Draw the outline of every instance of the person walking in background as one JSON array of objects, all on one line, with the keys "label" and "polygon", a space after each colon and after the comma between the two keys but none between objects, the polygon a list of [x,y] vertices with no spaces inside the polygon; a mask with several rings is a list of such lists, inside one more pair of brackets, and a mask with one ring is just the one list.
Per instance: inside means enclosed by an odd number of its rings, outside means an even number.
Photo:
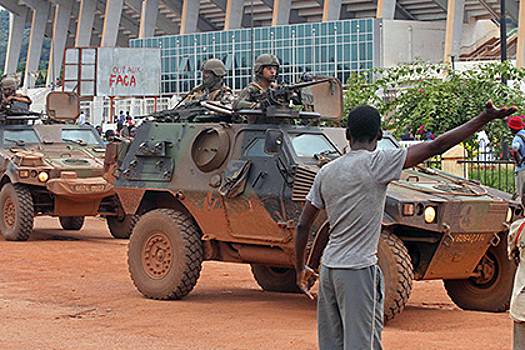
[{"label": "person walking in background", "polygon": [[121,110],[117,119],[117,124],[116,128],[118,133],[120,133],[122,129],[123,128],[126,121],[126,119],[123,111]]},{"label": "person walking in background", "polygon": [[86,122],[86,117],[84,112],[82,111],[81,111],[79,116],[78,119],[78,124],[80,125],[84,125]]},{"label": "person walking in background", "polygon": [[321,209],[325,209],[330,229],[329,238],[321,260],[317,318],[319,346],[320,350],[382,350],[381,337],[383,326],[384,284],[381,270],[378,265],[377,254],[388,183],[400,179],[402,169],[415,166],[431,157],[442,153],[468,138],[491,121],[505,117],[515,112],[515,108],[495,109],[490,100],[482,113],[460,126],[445,133],[432,141],[420,143],[404,149],[377,149],[377,143],[382,137],[380,113],[371,106],[360,106],[349,112],[346,133],[350,151],[344,155],[322,167],[316,176],[306,201],[297,226],[295,241],[295,265],[298,288],[311,297],[308,287],[309,279],[316,273],[305,265],[305,250],[315,218]]},{"label": "person walking in background", "polygon": [[524,131],[525,124],[522,116],[514,116],[507,119],[507,124],[511,132],[514,136],[511,147],[511,155],[516,165],[515,170],[515,197],[520,196],[523,192],[523,186],[525,182],[525,129]]}]

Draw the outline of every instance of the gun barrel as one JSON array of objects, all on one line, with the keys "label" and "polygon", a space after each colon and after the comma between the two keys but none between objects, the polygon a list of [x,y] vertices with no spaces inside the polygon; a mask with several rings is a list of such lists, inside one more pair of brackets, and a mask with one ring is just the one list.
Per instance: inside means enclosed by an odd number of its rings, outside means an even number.
[{"label": "gun barrel", "polygon": [[334,79],[330,78],[325,78],[323,79],[300,83],[288,86],[290,88],[296,90],[294,89],[299,89],[310,86],[320,84],[326,82],[332,81]]}]

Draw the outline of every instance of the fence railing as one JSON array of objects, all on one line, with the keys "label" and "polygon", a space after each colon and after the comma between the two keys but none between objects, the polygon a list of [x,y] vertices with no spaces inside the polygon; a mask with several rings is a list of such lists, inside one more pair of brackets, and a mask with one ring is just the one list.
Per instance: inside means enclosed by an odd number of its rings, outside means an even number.
[{"label": "fence railing", "polygon": [[462,153],[457,148],[453,154],[445,153],[443,156],[435,157],[425,162],[426,166],[439,169],[450,172],[468,179],[478,181],[482,184],[500,190],[510,193],[515,193],[515,180],[514,175],[515,165],[513,161],[509,159],[508,152],[495,152],[492,147],[480,147],[478,150],[471,152],[472,156],[468,156],[466,151],[462,148]]}]

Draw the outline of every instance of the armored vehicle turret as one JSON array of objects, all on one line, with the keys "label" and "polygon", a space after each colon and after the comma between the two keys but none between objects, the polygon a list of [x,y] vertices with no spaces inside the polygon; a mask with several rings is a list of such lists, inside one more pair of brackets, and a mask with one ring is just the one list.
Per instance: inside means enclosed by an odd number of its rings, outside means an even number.
[{"label": "armored vehicle turret", "polygon": [[[197,283],[203,261],[212,260],[250,264],[255,279],[264,291],[298,292],[294,269],[294,240],[295,228],[307,194],[316,174],[323,165],[347,151],[344,128],[321,126],[327,122],[337,123],[342,114],[342,90],[339,82],[333,79],[308,88],[309,112],[291,110],[283,103],[271,104],[263,111],[240,111],[238,115],[256,116],[259,124],[231,123],[229,116],[219,115],[209,110],[190,120],[158,118],[142,123],[130,145],[122,145],[114,163],[115,189],[125,214],[140,216],[129,242],[128,263],[132,280],[141,294],[154,299],[180,299],[187,295]],[[507,310],[515,267],[505,258],[507,224],[522,210],[506,194],[451,175],[422,167],[405,171],[401,180],[391,185],[388,190],[379,249],[379,260],[386,281],[385,318],[390,320],[402,311],[410,295],[413,280],[443,279],[449,295],[463,309],[501,311]],[[317,218],[309,243],[308,266],[318,269],[329,230],[325,214]],[[387,133],[378,147],[400,147],[395,139]]]},{"label": "armored vehicle turret", "polygon": [[118,216],[118,203],[114,194],[113,186],[103,178],[104,171],[103,164],[105,152],[105,144],[92,126],[74,124],[80,112],[78,96],[74,94],[52,92],[47,97],[47,115],[32,112],[21,106],[7,110],[0,114],[0,232],[6,240],[27,240],[32,232],[34,216],[47,215],[59,217],[61,226],[67,230],[81,230],[85,216],[107,215],[109,227],[116,236],[129,236],[128,228],[121,228],[126,216]]}]

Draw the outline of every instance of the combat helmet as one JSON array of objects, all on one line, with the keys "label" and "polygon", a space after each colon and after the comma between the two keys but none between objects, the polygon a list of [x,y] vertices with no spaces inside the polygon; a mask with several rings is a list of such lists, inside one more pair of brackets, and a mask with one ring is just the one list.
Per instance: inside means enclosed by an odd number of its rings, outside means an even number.
[{"label": "combat helmet", "polygon": [[18,87],[18,81],[15,77],[9,76],[4,76],[0,81],[0,88],[3,89],[7,89],[16,90]]},{"label": "combat helmet", "polygon": [[201,71],[210,71],[216,75],[218,77],[224,77],[226,74],[226,69],[224,64],[221,60],[217,59],[210,59],[205,62],[204,63],[201,68]]},{"label": "combat helmet", "polygon": [[254,65],[254,71],[257,75],[262,73],[262,69],[267,66],[275,66],[278,71],[280,67],[280,63],[278,59],[275,55],[271,54],[262,54],[256,58]]}]

